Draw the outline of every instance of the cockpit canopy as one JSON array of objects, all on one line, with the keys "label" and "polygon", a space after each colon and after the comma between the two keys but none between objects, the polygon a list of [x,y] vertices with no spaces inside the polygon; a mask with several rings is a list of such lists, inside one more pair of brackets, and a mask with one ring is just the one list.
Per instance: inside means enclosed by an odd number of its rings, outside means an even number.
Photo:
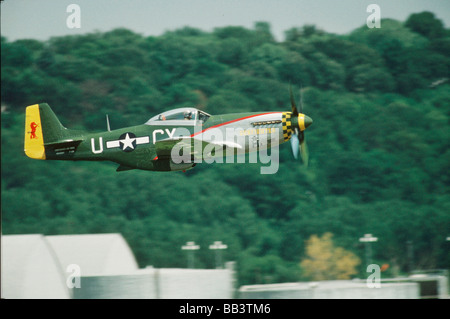
[{"label": "cockpit canopy", "polygon": [[196,122],[204,123],[211,116],[206,113],[195,108],[178,108],[176,109],[170,110],[159,114],[149,119],[145,124],[150,125],[161,124],[159,125],[168,124],[174,124],[195,125]]}]

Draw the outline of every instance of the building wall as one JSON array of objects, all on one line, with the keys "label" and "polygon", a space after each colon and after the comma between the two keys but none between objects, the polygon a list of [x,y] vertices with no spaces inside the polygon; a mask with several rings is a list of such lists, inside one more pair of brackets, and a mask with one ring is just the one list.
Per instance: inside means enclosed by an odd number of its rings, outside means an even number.
[{"label": "building wall", "polygon": [[115,275],[93,276],[81,277],[81,288],[73,288],[74,299],[107,299],[111,298],[118,299],[126,299],[130,298],[137,299],[226,299],[233,298],[234,289],[233,284],[233,273],[232,269],[159,269],[149,268],[140,270],[131,274],[123,275]]},{"label": "building wall", "polygon": [[204,298],[209,299],[225,299],[233,297],[233,289],[232,285],[233,279],[233,275],[231,271],[227,269],[205,269],[201,270],[193,269],[160,269],[159,276],[160,298],[165,299],[177,299],[181,298],[198,299]]},{"label": "building wall", "polygon": [[244,299],[419,299],[419,287],[417,283],[382,283],[380,288],[369,288],[364,282],[342,281],[319,281],[321,282],[299,283],[292,283],[268,285],[242,286],[239,290],[239,298]]},{"label": "building wall", "polygon": [[155,284],[154,275],[149,273],[139,273],[141,274],[94,276],[82,277],[80,282],[81,284],[80,288],[72,288],[74,299],[157,299],[157,292],[155,288]]}]

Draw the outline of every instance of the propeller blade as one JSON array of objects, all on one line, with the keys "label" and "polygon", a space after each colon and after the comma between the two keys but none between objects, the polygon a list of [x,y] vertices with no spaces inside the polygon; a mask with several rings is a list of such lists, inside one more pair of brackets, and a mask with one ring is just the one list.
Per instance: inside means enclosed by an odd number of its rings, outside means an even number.
[{"label": "propeller blade", "polygon": [[297,130],[296,132],[298,136],[299,141],[301,144],[304,140],[305,136],[304,131],[299,131]]},{"label": "propeller blade", "polygon": [[[312,122],[312,119],[307,116],[303,114],[303,93],[301,87],[300,92],[299,108],[300,110],[302,125],[301,123],[302,128],[296,126],[293,130],[293,133],[290,140],[291,144],[292,151],[295,159],[299,159],[298,158],[299,151],[303,162],[306,167],[308,167],[309,157],[308,147],[307,146],[304,131]],[[291,84],[289,87],[290,96],[292,111],[292,117],[291,115],[293,125],[298,126],[300,121],[299,117],[299,113],[296,106],[293,94]]]},{"label": "propeller blade", "polygon": [[299,146],[300,142],[298,137],[297,134],[292,134],[290,141],[291,142],[291,146],[294,158],[297,159],[298,157],[299,150]]},{"label": "propeller blade", "polygon": [[297,108],[296,107],[295,102],[292,91],[292,87],[290,86],[289,88],[291,104],[292,110],[292,114],[293,116],[297,116],[298,114]]},{"label": "propeller blade", "polygon": [[302,91],[303,89],[301,86],[300,93],[300,101],[299,103],[300,113],[304,114],[303,113],[303,95]]},{"label": "propeller blade", "polygon": [[303,138],[300,143],[300,150],[302,159],[305,166],[308,167],[309,155],[308,148],[306,142],[305,136],[303,134]]}]

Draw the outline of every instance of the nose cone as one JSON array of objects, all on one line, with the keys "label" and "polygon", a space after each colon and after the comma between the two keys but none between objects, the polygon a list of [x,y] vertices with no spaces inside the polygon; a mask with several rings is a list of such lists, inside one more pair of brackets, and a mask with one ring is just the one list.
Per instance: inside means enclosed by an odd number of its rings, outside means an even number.
[{"label": "nose cone", "polygon": [[305,129],[309,127],[313,122],[313,120],[309,117],[305,115],[304,119],[304,123]]}]

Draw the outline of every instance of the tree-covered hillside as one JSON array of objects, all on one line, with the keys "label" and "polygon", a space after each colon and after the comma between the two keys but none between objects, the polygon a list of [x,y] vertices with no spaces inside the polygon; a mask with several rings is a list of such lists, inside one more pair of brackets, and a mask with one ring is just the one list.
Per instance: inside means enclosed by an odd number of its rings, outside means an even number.
[{"label": "tree-covered hillside", "polygon": [[[202,247],[196,253],[196,267],[215,267],[214,253],[207,247],[218,239],[228,245],[223,259],[237,261],[239,284],[310,280],[301,265],[309,238],[331,232],[334,244],[360,257],[359,276],[366,276],[364,246],[357,240],[366,233],[373,233],[379,240],[372,245],[374,263],[389,264],[385,277],[415,269],[449,268],[450,262],[450,211],[449,178],[450,164],[449,131],[450,99],[450,31],[431,13],[423,12],[410,16],[406,21],[382,20],[380,29],[363,26],[346,35],[329,34],[312,25],[287,30],[284,42],[276,42],[267,23],[256,22],[253,29],[231,26],[208,32],[187,27],[156,37],[146,37],[125,29],[74,36],[56,37],[46,41],[1,39],[2,171],[2,234],[39,233],[47,235],[120,232],[127,239],[141,266],[186,267],[186,252],[180,249],[187,241],[194,241]],[[97,131],[106,130],[105,114],[109,114],[112,128],[141,124],[155,114],[177,107],[194,106],[212,114],[290,109],[289,82],[297,89],[302,86],[305,111],[315,121],[307,132],[310,159],[309,168],[294,160],[288,143],[280,146],[280,167],[275,175],[260,175],[260,164],[201,164],[185,172],[114,171],[117,165],[109,163],[36,161],[26,157],[23,151],[25,106],[47,101],[66,127]]]}]

